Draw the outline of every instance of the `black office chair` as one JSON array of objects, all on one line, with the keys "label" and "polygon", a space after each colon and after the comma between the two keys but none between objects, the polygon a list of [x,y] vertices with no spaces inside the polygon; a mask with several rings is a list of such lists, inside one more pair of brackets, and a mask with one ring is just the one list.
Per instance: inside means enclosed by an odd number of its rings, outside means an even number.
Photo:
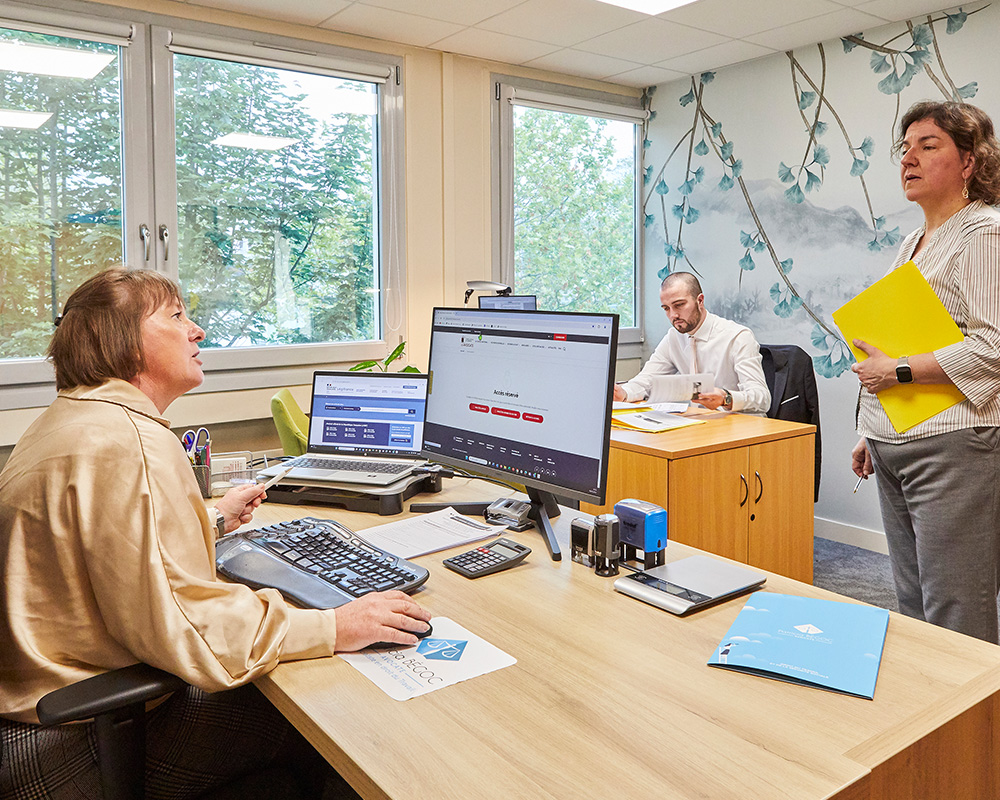
[{"label": "black office chair", "polygon": [[36,709],[41,724],[52,725],[94,718],[102,789],[105,800],[141,800],[144,796],[145,754],[145,703],[182,688],[187,684],[178,677],[145,664],[138,663],[93,677],[48,693],[37,702]]},{"label": "black office chair", "polygon": [[764,375],[771,395],[771,402],[767,417],[816,425],[814,471],[814,501],[818,501],[821,473],[822,450],[818,391],[812,359],[803,349],[795,345],[760,345]]}]

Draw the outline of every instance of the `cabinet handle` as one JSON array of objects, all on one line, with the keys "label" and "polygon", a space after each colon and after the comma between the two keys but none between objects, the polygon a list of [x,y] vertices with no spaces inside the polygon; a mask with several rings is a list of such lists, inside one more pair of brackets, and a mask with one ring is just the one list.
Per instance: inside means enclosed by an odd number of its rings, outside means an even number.
[{"label": "cabinet handle", "polygon": [[763,492],[763,487],[762,480],[759,474],[759,472],[755,471],[755,475],[757,483],[759,487],[759,492],[755,499],[755,505],[759,502],[762,496]]},{"label": "cabinet handle", "polygon": [[148,263],[150,256],[150,231],[148,227],[144,222],[139,227],[139,234],[140,238],[143,242],[144,260]]},{"label": "cabinet handle", "polygon": [[741,472],[740,477],[743,486],[744,492],[743,498],[740,503],[740,507],[743,507],[747,502],[749,495],[749,489],[747,481],[744,475]]},{"label": "cabinet handle", "polygon": [[168,227],[164,224],[161,224],[158,229],[159,233],[159,238],[164,242],[164,261],[167,261],[169,257],[169,240],[170,236]]}]

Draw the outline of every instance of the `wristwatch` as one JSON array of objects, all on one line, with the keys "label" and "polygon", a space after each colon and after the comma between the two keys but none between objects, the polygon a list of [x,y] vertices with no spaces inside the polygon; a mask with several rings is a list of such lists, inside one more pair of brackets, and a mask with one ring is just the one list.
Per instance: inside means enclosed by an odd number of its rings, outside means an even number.
[{"label": "wristwatch", "polygon": [[728,390],[724,390],[724,396],[723,407],[727,410],[732,410],[733,400],[732,393]]},{"label": "wristwatch", "polygon": [[224,514],[217,508],[213,508],[216,516],[215,521],[215,525],[218,537],[223,537],[226,533],[225,529],[226,525]]},{"label": "wristwatch", "polygon": [[913,382],[913,378],[912,371],[908,363],[908,356],[903,356],[898,359],[896,370],[896,375],[898,382],[902,384]]}]

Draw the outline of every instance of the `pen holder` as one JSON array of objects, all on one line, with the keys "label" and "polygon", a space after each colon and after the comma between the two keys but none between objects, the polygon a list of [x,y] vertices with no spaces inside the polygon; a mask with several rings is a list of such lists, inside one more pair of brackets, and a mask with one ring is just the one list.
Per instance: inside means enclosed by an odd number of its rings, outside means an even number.
[{"label": "pen holder", "polygon": [[260,470],[267,469],[268,463],[265,455],[255,461],[250,450],[233,452],[213,454],[211,462],[211,471],[209,487],[212,496],[217,497],[224,495],[231,488],[236,485],[256,482],[256,476]]},{"label": "pen holder", "polygon": [[211,467],[202,465],[191,465],[202,496],[207,499],[212,497],[211,484]]}]

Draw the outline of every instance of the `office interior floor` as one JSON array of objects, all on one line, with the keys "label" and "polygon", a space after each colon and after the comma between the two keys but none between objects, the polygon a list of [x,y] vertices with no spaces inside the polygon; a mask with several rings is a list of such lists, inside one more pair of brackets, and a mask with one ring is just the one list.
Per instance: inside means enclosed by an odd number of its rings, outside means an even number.
[{"label": "office interior floor", "polygon": [[814,541],[814,585],[893,611],[898,610],[888,555],[822,538],[816,537]]}]

